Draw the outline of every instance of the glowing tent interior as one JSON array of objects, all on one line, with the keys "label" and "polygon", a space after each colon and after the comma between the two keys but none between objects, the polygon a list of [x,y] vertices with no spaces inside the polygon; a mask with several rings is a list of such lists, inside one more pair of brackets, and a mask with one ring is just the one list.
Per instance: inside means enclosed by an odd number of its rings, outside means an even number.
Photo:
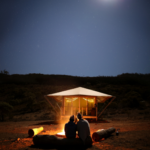
[{"label": "glowing tent interior", "polygon": [[[52,106],[53,107],[52,103],[49,101],[48,97],[50,97],[54,99],[58,102],[61,102],[62,104],[61,109],[60,107],[61,113],[61,118],[68,117],[71,115],[76,115],[79,111],[83,116],[83,118],[95,118],[97,121],[97,119],[102,113],[106,108],[115,98],[114,96],[99,92],[81,87],[77,87],[79,88],[76,88],[60,92],[46,95],[45,96],[46,99]],[[110,101],[106,107],[98,114],[98,109],[97,107],[98,103],[103,103],[108,100],[110,100]]]}]

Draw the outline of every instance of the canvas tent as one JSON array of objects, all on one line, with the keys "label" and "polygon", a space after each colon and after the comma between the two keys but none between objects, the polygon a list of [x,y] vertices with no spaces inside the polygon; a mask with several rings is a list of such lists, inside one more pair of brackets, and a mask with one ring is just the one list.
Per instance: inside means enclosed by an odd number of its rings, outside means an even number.
[{"label": "canvas tent", "polygon": [[[73,114],[76,115],[78,111],[79,112],[82,113],[83,117],[86,118],[96,118],[101,114],[97,114],[98,110],[97,109],[97,104],[99,103],[103,103],[109,99],[111,99],[110,103],[108,105],[115,99],[115,97],[111,95],[99,92],[81,87],[77,87],[79,88],[76,88],[60,92],[46,95],[45,97],[48,102],[52,105],[52,104],[48,99],[47,97],[50,97],[54,99],[58,102],[62,102],[61,113],[61,118],[66,117],[67,117]],[[106,107],[105,108],[106,110]]]}]

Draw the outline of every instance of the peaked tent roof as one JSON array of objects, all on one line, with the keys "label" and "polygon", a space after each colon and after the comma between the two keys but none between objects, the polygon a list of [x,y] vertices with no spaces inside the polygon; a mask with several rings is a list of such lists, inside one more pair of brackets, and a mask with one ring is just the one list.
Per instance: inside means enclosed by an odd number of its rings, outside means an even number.
[{"label": "peaked tent roof", "polygon": [[62,101],[64,95],[65,96],[76,96],[74,95],[79,96],[83,96],[81,95],[86,96],[93,96],[97,97],[98,102],[103,103],[108,99],[114,96],[103,93],[88,89],[81,87],[77,87],[79,88],[69,89],[71,90],[66,90],[61,92],[50,94],[49,94],[46,96],[52,97],[56,100],[58,101]]}]

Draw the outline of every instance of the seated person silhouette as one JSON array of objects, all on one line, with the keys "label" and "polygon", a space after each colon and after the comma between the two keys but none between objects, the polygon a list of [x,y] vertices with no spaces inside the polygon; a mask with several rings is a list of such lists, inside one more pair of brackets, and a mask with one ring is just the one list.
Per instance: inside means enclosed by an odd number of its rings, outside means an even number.
[{"label": "seated person silhouette", "polygon": [[89,136],[90,138],[90,126],[88,121],[83,119],[81,113],[79,113],[78,112],[77,117],[79,120],[77,123],[77,129],[79,138],[84,142],[84,145],[86,140]]},{"label": "seated person silhouette", "polygon": [[65,124],[65,128],[64,131],[65,129],[65,134],[67,138],[76,138],[77,125],[74,123],[75,118],[74,115],[72,115],[69,120],[69,122]]}]

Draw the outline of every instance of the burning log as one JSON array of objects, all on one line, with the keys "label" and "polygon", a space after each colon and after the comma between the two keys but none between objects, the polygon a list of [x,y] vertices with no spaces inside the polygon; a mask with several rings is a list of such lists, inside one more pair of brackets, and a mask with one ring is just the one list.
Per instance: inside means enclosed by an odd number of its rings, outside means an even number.
[{"label": "burning log", "polygon": [[43,131],[44,128],[42,127],[37,128],[29,129],[28,132],[29,137],[32,137],[38,134]]},{"label": "burning log", "polygon": [[92,139],[96,142],[100,141],[100,139],[109,137],[114,131],[115,133],[115,128],[112,127],[108,129],[102,129],[97,131],[92,134]]},{"label": "burning log", "polygon": [[61,137],[66,138],[65,132],[63,131],[56,134],[57,137]]},{"label": "burning log", "polygon": [[64,138],[58,137],[54,135],[37,135],[33,137],[33,141],[34,145],[44,146],[48,146],[48,147],[52,146],[57,147],[68,146],[73,147],[78,146],[76,147],[80,146],[84,146],[83,145],[87,146],[91,146],[92,144],[92,140],[90,136],[88,137],[87,138],[85,142],[85,144],[83,144],[83,141],[81,139],[77,138]]}]

